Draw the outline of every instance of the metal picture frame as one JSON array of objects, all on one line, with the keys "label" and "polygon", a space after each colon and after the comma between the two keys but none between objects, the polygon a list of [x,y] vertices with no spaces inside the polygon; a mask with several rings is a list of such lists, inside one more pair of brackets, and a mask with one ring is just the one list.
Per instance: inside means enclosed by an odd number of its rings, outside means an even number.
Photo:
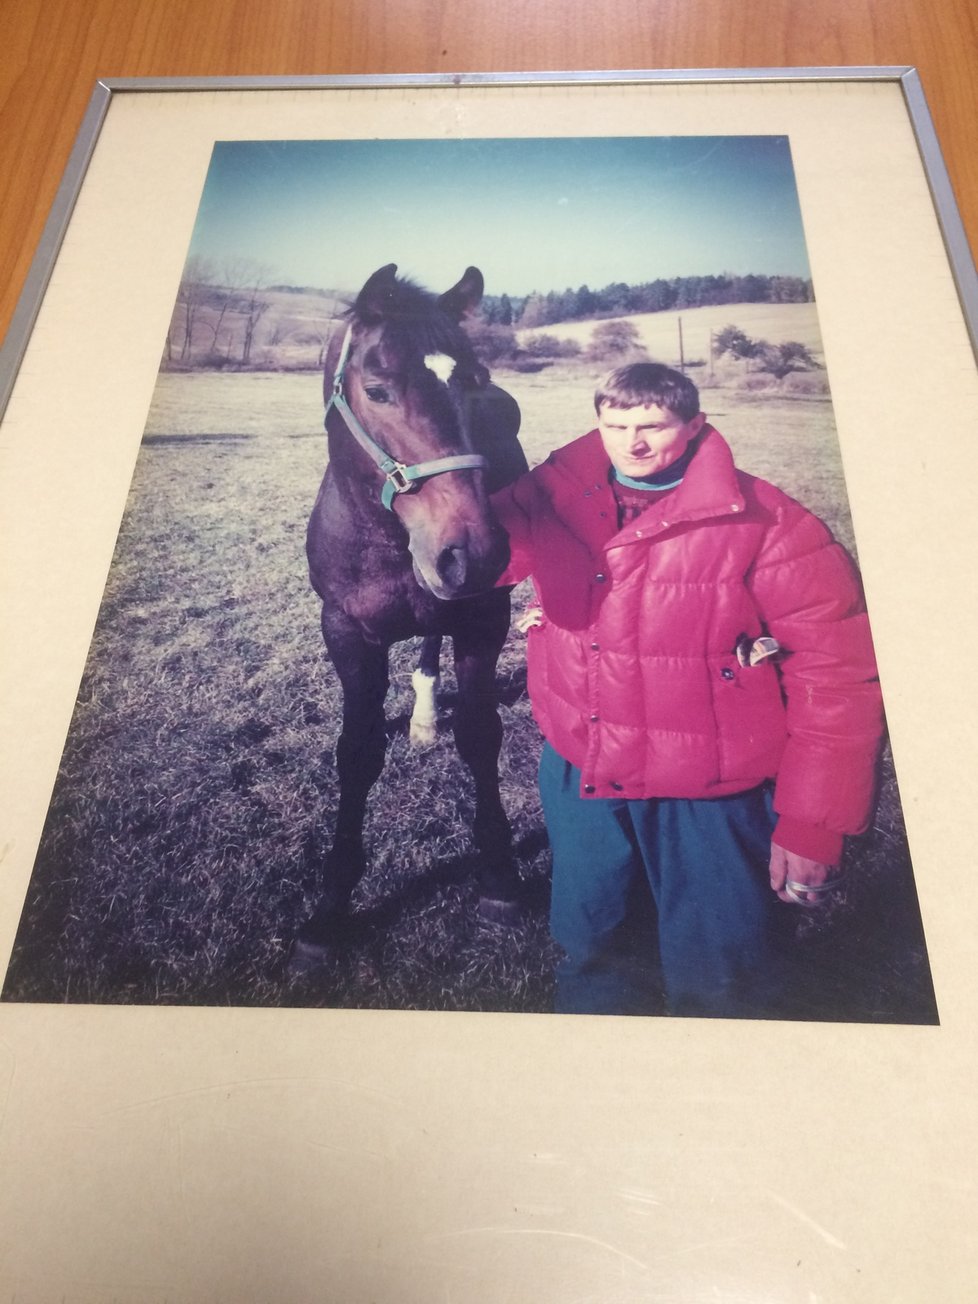
[{"label": "metal picture frame", "polygon": [[0,597],[9,613],[0,774],[11,795],[0,875],[0,966],[7,963],[122,515],[210,146],[216,139],[330,136],[530,134],[614,133],[785,132],[793,142],[859,551],[871,609],[940,1015],[939,1026],[569,1018],[384,1011],[0,1004],[0,1153],[8,1173],[0,1194],[0,1287],[15,1299],[183,1301],[341,1298],[350,1301],[641,1299],[843,1301],[967,1299],[978,1263],[971,1205],[978,1134],[971,1104],[978,1008],[969,962],[978,904],[972,881],[975,707],[962,687],[962,653],[978,635],[978,622],[962,599],[978,541],[973,423],[978,416],[978,277],[916,69],[901,66],[323,77],[105,78],[96,85],[0,355]]}]

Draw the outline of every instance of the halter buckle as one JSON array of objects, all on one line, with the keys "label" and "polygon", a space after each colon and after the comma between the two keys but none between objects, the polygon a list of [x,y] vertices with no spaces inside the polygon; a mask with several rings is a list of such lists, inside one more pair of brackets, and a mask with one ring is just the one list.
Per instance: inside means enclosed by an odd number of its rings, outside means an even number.
[{"label": "halter buckle", "polygon": [[417,481],[408,477],[406,473],[408,469],[404,464],[395,463],[393,467],[387,471],[386,476],[390,491],[394,495],[405,492],[409,492],[419,487]]}]

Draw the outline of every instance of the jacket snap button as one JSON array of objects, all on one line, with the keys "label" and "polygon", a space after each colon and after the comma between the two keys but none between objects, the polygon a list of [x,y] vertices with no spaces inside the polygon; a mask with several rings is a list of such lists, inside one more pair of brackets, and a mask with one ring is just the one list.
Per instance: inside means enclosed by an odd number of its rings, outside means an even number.
[{"label": "jacket snap button", "polygon": [[601,647],[597,641],[591,641],[590,646],[591,650],[597,651]]},{"label": "jacket snap button", "polygon": [[599,718],[598,714],[594,713],[589,716],[590,722],[598,722]]},{"label": "jacket snap button", "polygon": [[595,582],[600,583],[604,583],[607,577],[604,573],[599,572],[594,575]]},{"label": "jacket snap button", "polygon": [[733,680],[735,677],[735,673],[730,667],[725,667],[720,671],[721,677],[725,680]]},{"label": "jacket snap button", "polygon": [[587,784],[589,785],[585,785],[583,791],[587,794],[592,794],[596,791],[594,785]]},{"label": "jacket snap button", "polygon": [[612,782],[610,786],[614,791],[619,792],[623,791],[623,784],[616,782]]}]

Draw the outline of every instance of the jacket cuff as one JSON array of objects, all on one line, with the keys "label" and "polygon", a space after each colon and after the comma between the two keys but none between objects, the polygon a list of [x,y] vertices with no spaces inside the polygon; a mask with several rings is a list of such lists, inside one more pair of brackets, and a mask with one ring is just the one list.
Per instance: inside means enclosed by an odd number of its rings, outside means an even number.
[{"label": "jacket cuff", "polygon": [[842,857],[843,835],[822,827],[811,825],[803,821],[782,815],[778,820],[772,839],[782,849],[829,866],[836,866]]}]

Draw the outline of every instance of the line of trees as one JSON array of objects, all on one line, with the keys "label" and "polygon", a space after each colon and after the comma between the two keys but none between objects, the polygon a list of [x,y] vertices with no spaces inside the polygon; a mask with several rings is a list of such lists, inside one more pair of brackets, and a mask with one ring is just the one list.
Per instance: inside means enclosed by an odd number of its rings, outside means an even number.
[{"label": "line of trees", "polygon": [[168,365],[224,366],[234,361],[246,367],[250,364],[258,323],[271,306],[266,296],[270,288],[271,269],[265,264],[246,258],[230,258],[218,265],[208,259],[192,256],[185,265],[166,342],[166,361]]},{"label": "line of trees", "polygon": [[[339,300],[322,292],[272,284],[270,267],[249,258],[229,258],[221,262],[194,256],[187,260],[166,340],[164,366],[178,368],[248,367],[262,363],[263,353],[254,349],[260,323],[281,294],[315,294],[323,303],[298,315],[281,312],[281,299],[263,331],[264,350],[284,345],[289,352],[299,350],[321,364]],[[634,286],[619,281],[594,292],[588,286],[520,297],[505,294],[484,297],[479,312],[466,326],[489,365],[525,354],[554,358],[581,352],[575,343],[541,334],[541,328],[566,321],[617,319],[633,314],[742,303],[800,303],[813,301],[811,282],[796,277],[721,275],[659,279]],[[765,342],[744,339],[721,349],[736,357],[755,358],[791,371],[809,365],[800,355],[777,359]],[[516,330],[537,332],[521,345],[517,343]],[[600,335],[589,352],[604,349]]]},{"label": "line of trees", "polygon": [[484,297],[480,313],[486,323],[523,329],[534,329],[559,322],[738,303],[802,303],[815,301],[811,281],[800,277],[755,275],[739,276],[720,274],[655,280],[635,285],[617,282],[593,291],[587,285],[544,294],[535,292],[522,298],[505,294]]}]

